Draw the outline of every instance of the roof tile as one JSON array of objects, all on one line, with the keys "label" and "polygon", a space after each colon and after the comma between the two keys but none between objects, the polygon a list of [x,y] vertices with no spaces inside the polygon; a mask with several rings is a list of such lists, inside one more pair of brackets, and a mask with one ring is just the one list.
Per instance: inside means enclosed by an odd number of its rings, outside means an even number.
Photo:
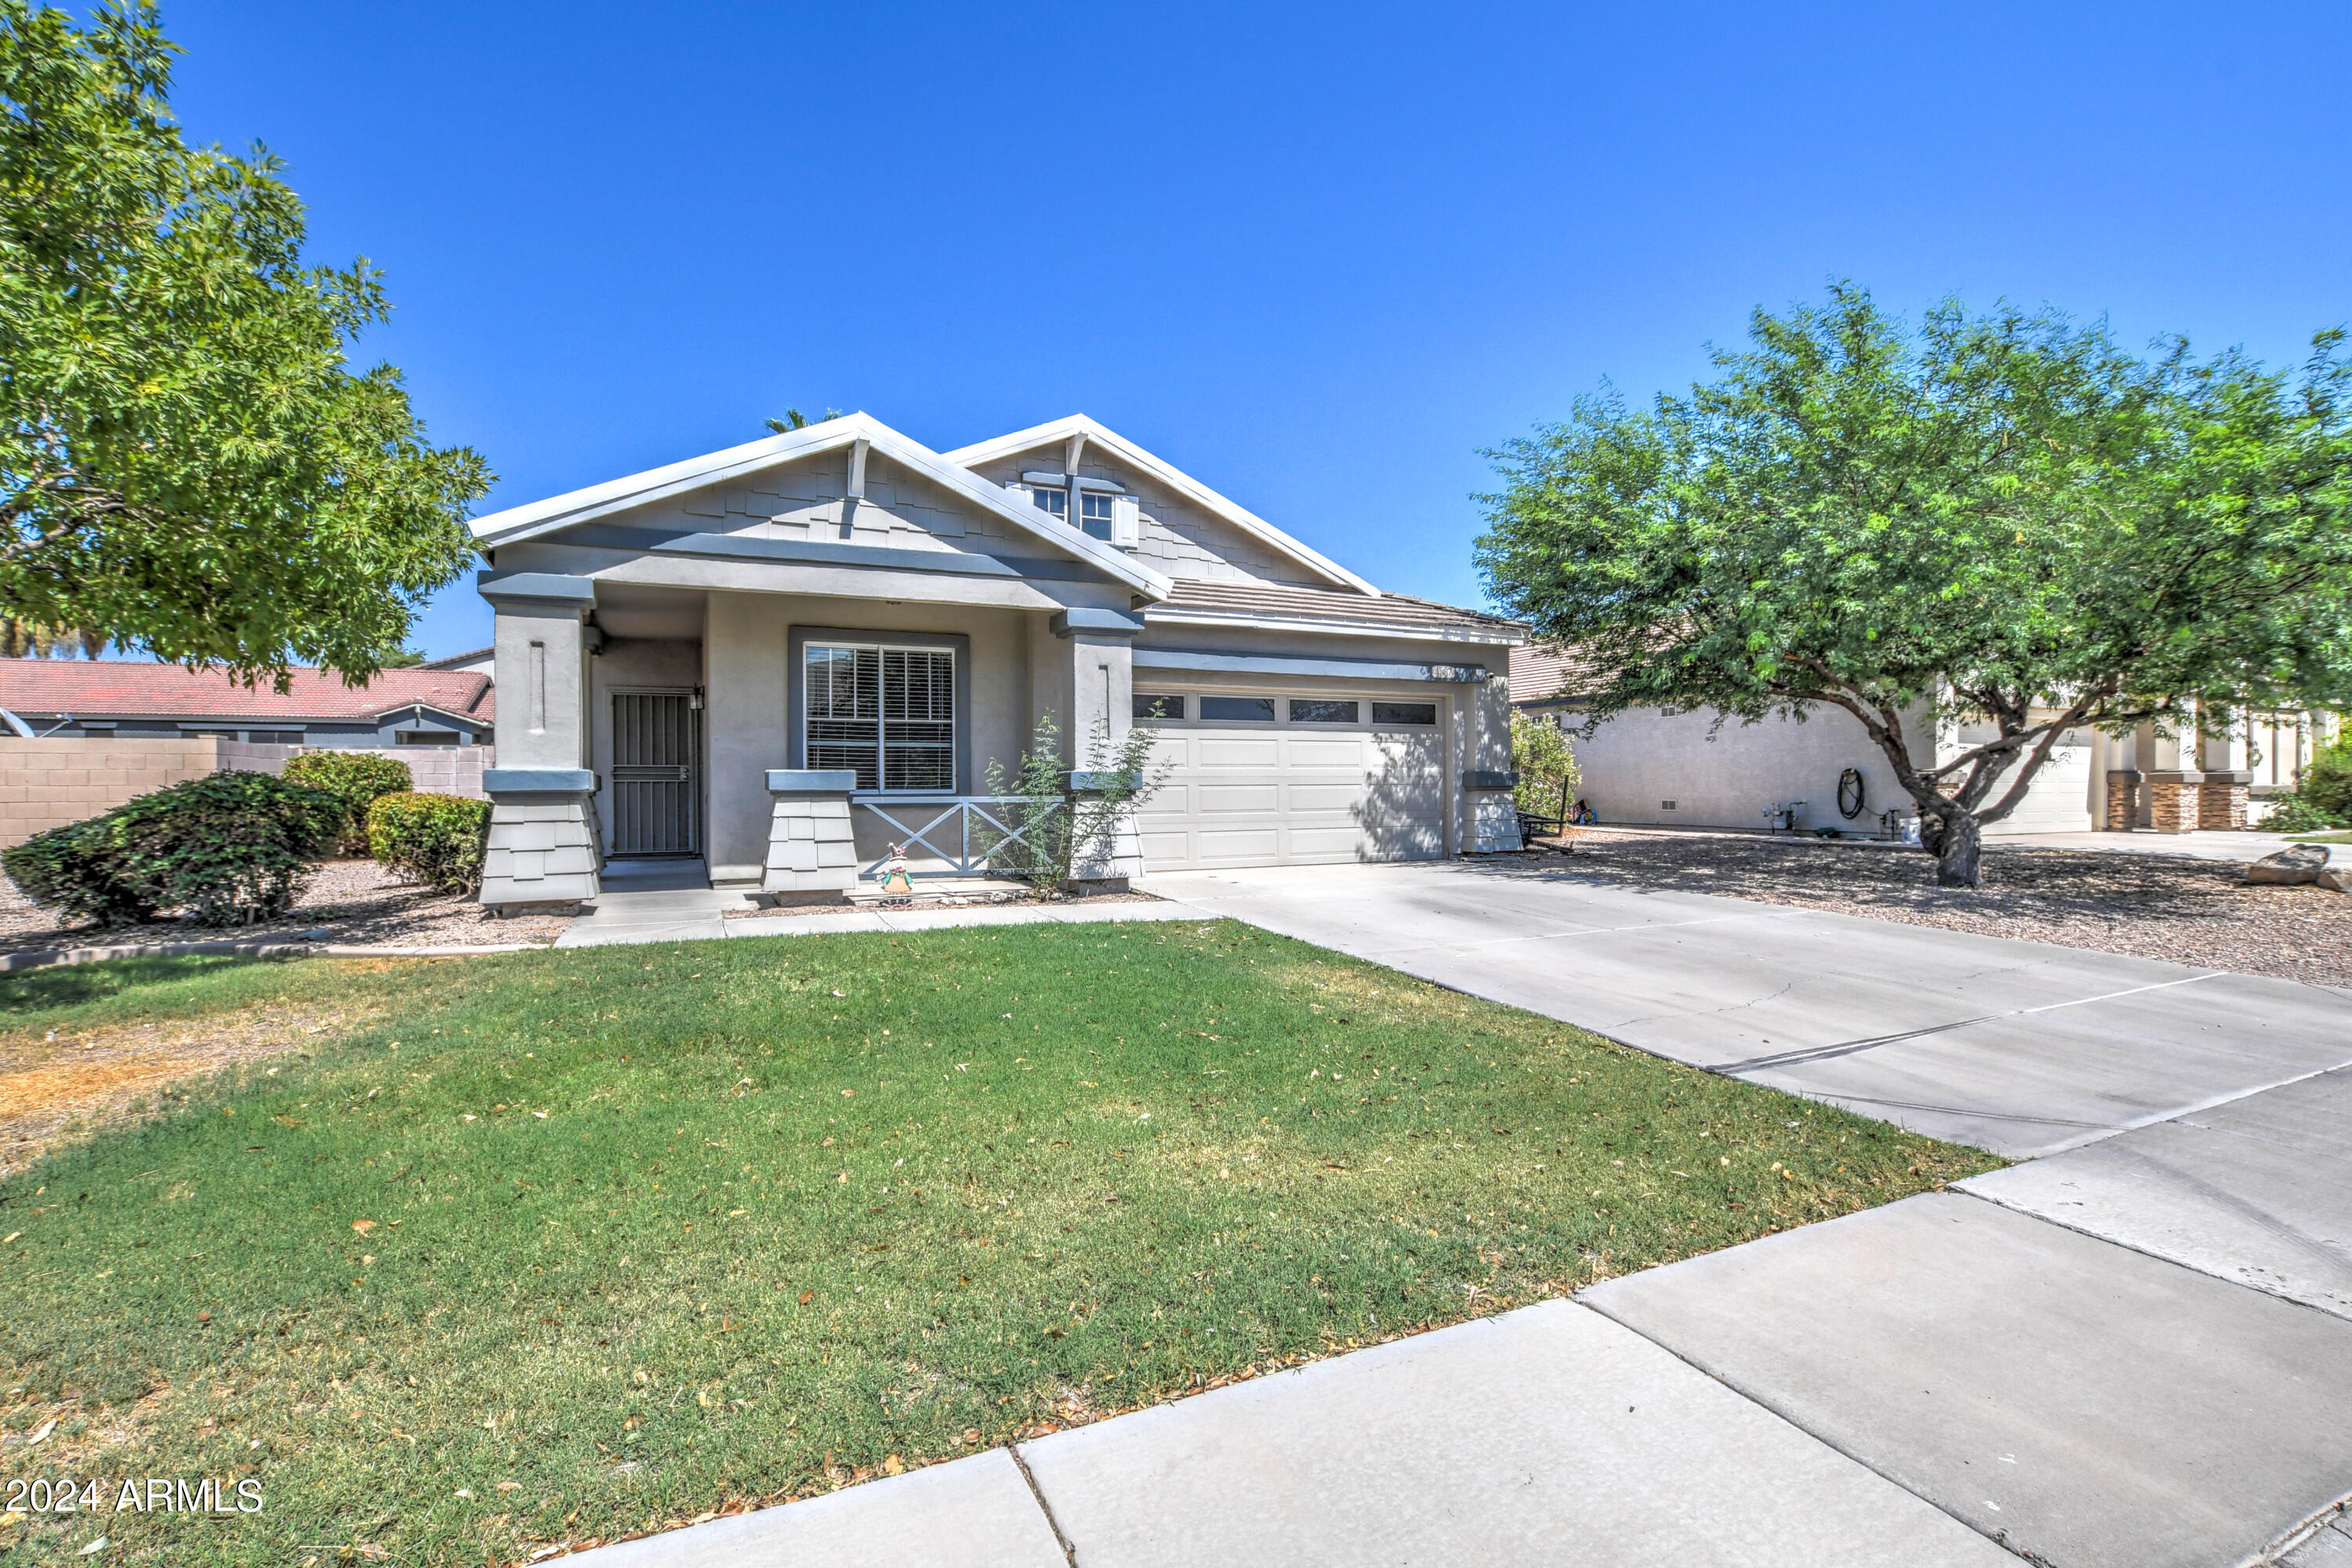
[{"label": "roof tile", "polygon": [[495,719],[495,692],[488,674],[422,668],[386,669],[362,687],[350,687],[333,672],[304,668],[292,670],[289,690],[281,694],[266,682],[251,689],[219,670],[191,670],[173,665],[118,660],[0,659],[0,706],[27,716],[71,713],[79,717],[151,717],[236,720],[367,721],[417,702],[488,725]]}]

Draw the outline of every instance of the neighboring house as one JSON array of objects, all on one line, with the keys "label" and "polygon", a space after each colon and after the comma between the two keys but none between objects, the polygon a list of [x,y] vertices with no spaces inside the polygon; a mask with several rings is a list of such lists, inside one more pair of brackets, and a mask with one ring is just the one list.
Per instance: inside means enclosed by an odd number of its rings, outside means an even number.
[{"label": "neighboring house", "polygon": [[495,647],[488,647],[425,662],[417,668],[430,670],[462,672],[477,672],[486,675],[493,674],[495,660]]},{"label": "neighboring house", "polygon": [[[1570,739],[1581,777],[1580,794],[1603,823],[1763,828],[1773,808],[1793,805],[1798,828],[1873,833],[1885,830],[1885,812],[1909,818],[1916,809],[1859,722],[1839,709],[1813,706],[1803,720],[1775,717],[1752,724],[1719,720],[1711,709],[1633,708],[1605,721],[1591,738]],[[2270,796],[2291,788],[2315,740],[2328,732],[2325,715],[2261,714],[2223,736],[2161,737],[2151,725],[2120,738],[2085,728],[2063,733],[2013,814],[1984,829],[1990,835],[2143,828],[2169,832],[2242,827],[2263,818]],[[1573,731],[1582,726],[1591,678],[1571,655],[1524,646],[1512,651],[1510,689],[1513,705]],[[1934,745],[1915,727],[1911,755],[1949,757],[1995,736],[1990,724],[1952,726]]]},{"label": "neighboring house", "polygon": [[1093,742],[1150,725],[1172,775],[1118,842],[1111,875],[1150,869],[1427,858],[1517,846],[1509,797],[1507,671],[1515,623],[1381,591],[1184,473],[1082,416],[940,454],[860,413],[499,513],[473,525],[490,563],[480,587],[497,613],[497,676],[512,707],[488,787],[495,805],[483,901],[509,904],[592,897],[603,856],[701,858],[712,883],[791,893],[842,890],[904,842],[919,875],[978,869],[991,767],[1011,771],[1041,715],[1053,714],[1079,787]]},{"label": "neighboring house", "polygon": [[310,668],[294,669],[288,690],[280,693],[267,680],[251,688],[218,670],[195,671],[159,662],[0,659],[0,707],[18,715],[38,734],[98,738],[208,736],[237,742],[343,749],[383,747],[488,745],[493,742],[495,696],[488,674],[422,668],[386,669],[363,687],[348,687],[337,674]]}]

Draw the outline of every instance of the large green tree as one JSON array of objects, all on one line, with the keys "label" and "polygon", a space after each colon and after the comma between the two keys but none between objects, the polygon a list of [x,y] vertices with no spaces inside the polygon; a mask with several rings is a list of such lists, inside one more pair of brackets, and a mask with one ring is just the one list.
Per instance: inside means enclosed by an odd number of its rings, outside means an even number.
[{"label": "large green tree", "polygon": [[[1753,316],[1748,347],[1716,353],[1717,379],[1638,411],[1608,392],[1579,401],[1570,417],[1492,453],[1506,487],[1489,497],[1477,560],[1495,596],[1593,672],[1591,721],[1633,706],[1674,703],[1749,721],[1776,712],[1863,726],[1915,802],[1945,885],[1976,884],[1979,827],[2011,814],[2063,733],[2087,725],[2179,724],[2192,701],[2209,726],[2245,706],[2338,705],[2352,700],[2352,381],[2338,331],[2320,333],[2300,374],[2274,373],[2234,352],[2198,360],[2178,342],[2144,359],[2121,350],[2105,329],[2047,313],[1937,307],[1912,331],[1843,284],[1821,305]],[[1982,741],[1937,742],[1965,722]]]},{"label": "large green tree", "polygon": [[321,664],[362,679],[402,648],[416,608],[476,559],[464,516],[490,477],[472,450],[427,444],[394,369],[345,370],[346,347],[388,310],[377,274],[362,262],[341,270],[303,264],[304,209],[264,150],[244,158],[185,142],[165,107],[173,47],[151,6],[99,9],[86,29],[58,10],[0,0],[0,615],[30,624],[74,627],[188,665],[218,664],[247,678],[280,675],[289,663]]}]

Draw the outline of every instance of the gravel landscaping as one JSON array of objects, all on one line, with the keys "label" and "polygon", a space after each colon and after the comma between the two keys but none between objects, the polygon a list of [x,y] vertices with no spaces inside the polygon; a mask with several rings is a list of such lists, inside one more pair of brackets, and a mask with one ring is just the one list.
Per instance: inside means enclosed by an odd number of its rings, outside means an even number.
[{"label": "gravel landscaping", "polygon": [[[2242,886],[2242,865],[2176,856],[2000,846],[1988,839],[1982,857],[1983,886],[1971,891],[1939,889],[1927,854],[1890,845],[1739,834],[1590,828],[1577,831],[1571,856],[1575,875],[1598,882],[1695,891],[2333,985],[2352,985],[2352,898],[2316,887]],[[1563,864],[1547,851],[1546,869]]]},{"label": "gravel landscaping", "polygon": [[104,928],[63,923],[56,911],[33,905],[5,877],[0,877],[0,954],[82,945],[281,937],[311,932],[322,942],[376,944],[394,947],[551,942],[569,925],[570,916],[530,916],[494,919],[469,899],[440,894],[397,881],[373,860],[328,862],[309,878],[293,909],[285,919],[228,929],[194,926],[175,920]]}]

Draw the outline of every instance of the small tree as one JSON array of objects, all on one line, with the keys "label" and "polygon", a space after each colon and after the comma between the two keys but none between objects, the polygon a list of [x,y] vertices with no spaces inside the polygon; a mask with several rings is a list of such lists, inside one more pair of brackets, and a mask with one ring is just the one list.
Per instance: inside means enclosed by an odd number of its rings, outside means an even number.
[{"label": "small tree", "polygon": [[303,263],[304,208],[267,151],[242,157],[185,143],[166,106],[173,54],[151,4],[97,7],[85,32],[67,12],[20,0],[0,0],[0,616],[255,679],[308,662],[364,679],[402,648],[416,608],[478,560],[463,518],[489,479],[475,452],[428,446],[394,368],[347,373],[345,349],[388,310],[378,275],[362,262],[342,271]]},{"label": "small tree", "polygon": [[1006,797],[1002,813],[1008,832],[984,839],[992,869],[1023,878],[1051,895],[1066,889],[1078,872],[1111,858],[1117,837],[1134,809],[1162,786],[1173,765],[1152,761],[1154,732],[1139,725],[1114,742],[1107,721],[1098,721],[1087,746],[1086,773],[1092,774],[1087,790],[1072,791],[1061,752],[1059,728],[1051,712],[1040,714],[1030,744],[1010,770],[993,759],[983,773],[989,795]]},{"label": "small tree", "polygon": [[1564,731],[1549,718],[1514,711],[1511,721],[1513,767],[1517,775],[1514,800],[1519,810],[1537,816],[1567,818],[1570,796],[1580,784],[1580,774]]},{"label": "small tree", "polygon": [[[1824,306],[1753,316],[1749,350],[1716,354],[1720,378],[1637,413],[1612,394],[1580,401],[1570,419],[1492,452],[1507,485],[1489,497],[1477,560],[1496,598],[1595,671],[1590,724],[1633,706],[1707,707],[1744,721],[1835,709],[1860,724],[1915,802],[1944,885],[1975,885],[1979,829],[2012,813],[2062,734],[2083,726],[2125,727],[2229,723],[2238,707],[2342,706],[2352,694],[2352,384],[2340,331],[2322,332],[2298,382],[2231,353],[2199,363],[2177,342],[2146,363],[2058,315],[1936,308],[1914,339],[1855,288],[1839,285]],[[1940,755],[1937,739],[1972,720],[1991,732]]]}]

